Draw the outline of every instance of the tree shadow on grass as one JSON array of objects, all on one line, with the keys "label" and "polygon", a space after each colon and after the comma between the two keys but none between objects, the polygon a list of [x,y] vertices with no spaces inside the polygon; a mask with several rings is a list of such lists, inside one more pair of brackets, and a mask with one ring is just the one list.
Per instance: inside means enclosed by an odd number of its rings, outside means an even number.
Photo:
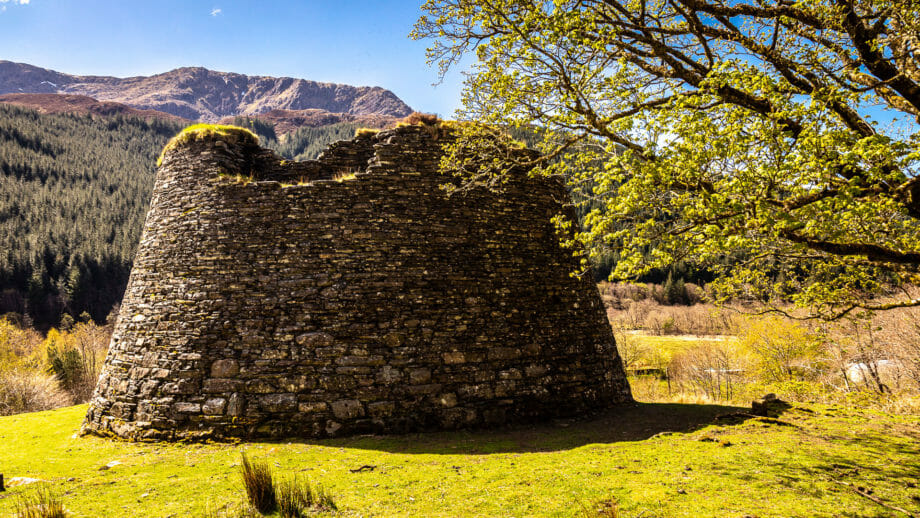
[{"label": "tree shadow on grass", "polygon": [[590,444],[604,444],[645,440],[660,434],[692,432],[712,424],[727,426],[738,424],[751,417],[749,408],[714,405],[656,403],[636,403],[615,407],[586,418],[557,420],[547,423],[514,425],[498,429],[420,433],[388,436],[362,436],[338,439],[307,441],[312,444],[383,451],[394,453],[465,454],[515,453],[547,452],[567,450]]}]

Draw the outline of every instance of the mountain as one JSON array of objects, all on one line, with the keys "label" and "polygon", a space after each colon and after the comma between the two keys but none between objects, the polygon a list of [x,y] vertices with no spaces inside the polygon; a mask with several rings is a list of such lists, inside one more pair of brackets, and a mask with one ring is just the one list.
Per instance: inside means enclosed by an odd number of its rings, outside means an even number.
[{"label": "mountain", "polygon": [[154,118],[184,124],[190,124],[190,120],[161,111],[137,109],[127,105],[111,101],[98,101],[90,97],[81,95],[41,93],[0,94],[0,103],[15,105],[36,110],[41,113],[50,114],[64,113],[85,114],[104,116],[120,115],[145,119]]},{"label": "mountain", "polygon": [[0,94],[36,93],[82,95],[101,101],[112,101],[143,110],[156,110],[187,119],[217,123],[221,118],[242,115],[257,115],[274,110],[300,110],[319,109],[327,112],[366,116],[403,117],[411,113],[412,109],[390,91],[379,87],[359,87],[286,77],[253,76],[214,71],[199,67],[186,67],[155,75],[124,78],[101,76],[75,76],[26,64],[0,60]]}]

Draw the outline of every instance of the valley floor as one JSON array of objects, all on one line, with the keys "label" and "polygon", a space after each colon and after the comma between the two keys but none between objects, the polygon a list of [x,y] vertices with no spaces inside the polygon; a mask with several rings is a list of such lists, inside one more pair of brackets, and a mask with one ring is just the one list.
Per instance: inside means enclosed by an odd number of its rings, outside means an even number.
[{"label": "valley floor", "polygon": [[[0,418],[0,471],[8,482],[16,476],[47,480],[74,516],[207,516],[217,516],[222,506],[237,506],[244,498],[238,470],[242,451],[254,460],[267,460],[279,475],[298,473],[329,490],[343,516],[590,516],[593,509],[614,502],[621,517],[907,516],[920,514],[920,418],[843,407],[795,404],[776,419],[752,417],[745,408],[709,405],[639,403],[587,419],[491,431],[442,432],[399,436],[227,444],[138,444],[75,435],[87,407],[83,406]],[[17,498],[33,486],[15,486],[0,494],[0,517],[14,511]]]}]

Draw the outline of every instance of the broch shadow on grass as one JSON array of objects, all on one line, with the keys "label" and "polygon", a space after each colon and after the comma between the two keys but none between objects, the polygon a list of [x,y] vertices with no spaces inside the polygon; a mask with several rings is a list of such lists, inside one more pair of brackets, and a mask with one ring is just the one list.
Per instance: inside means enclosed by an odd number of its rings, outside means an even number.
[{"label": "broch shadow on grass", "polygon": [[315,440],[293,439],[297,442],[332,447],[342,447],[384,451],[391,453],[462,454],[518,453],[551,452],[571,449],[586,445],[647,440],[659,434],[692,432],[709,425],[730,426],[739,424],[754,416],[750,414],[750,408],[715,405],[657,403],[636,403],[615,407],[586,418],[557,420],[549,423],[515,425],[495,430],[477,430],[421,433],[386,436],[362,436],[338,439]]}]

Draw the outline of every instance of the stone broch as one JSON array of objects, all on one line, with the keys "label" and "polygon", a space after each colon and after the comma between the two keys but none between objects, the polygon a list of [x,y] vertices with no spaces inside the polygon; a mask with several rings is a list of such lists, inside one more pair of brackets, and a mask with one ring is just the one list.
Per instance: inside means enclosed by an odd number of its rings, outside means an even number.
[{"label": "stone broch", "polygon": [[591,279],[572,276],[578,261],[562,247],[551,217],[567,209],[565,187],[556,180],[517,174],[498,192],[478,188],[448,197],[441,187],[448,180],[437,172],[443,142],[451,138],[449,130],[410,125],[333,144],[317,161],[283,162],[247,132],[205,133],[167,148],[157,179],[145,227],[106,362],[82,431],[131,439],[177,439],[292,436],[313,437],[486,426],[579,414],[632,400],[602,303]]}]

